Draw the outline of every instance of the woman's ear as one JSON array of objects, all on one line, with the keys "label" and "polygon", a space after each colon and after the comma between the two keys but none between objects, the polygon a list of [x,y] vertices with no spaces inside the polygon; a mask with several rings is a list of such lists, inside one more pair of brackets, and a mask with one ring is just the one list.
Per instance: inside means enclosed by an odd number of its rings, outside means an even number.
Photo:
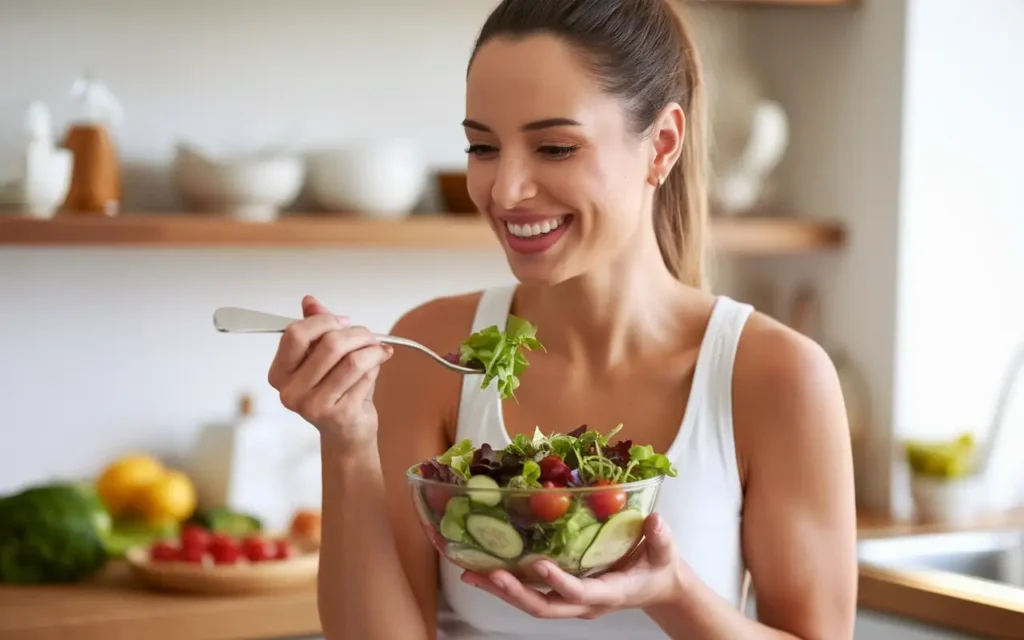
[{"label": "woman's ear", "polygon": [[665,180],[677,161],[681,153],[685,136],[685,115],[679,104],[672,102],[664,108],[655,121],[651,129],[651,138],[653,145],[654,153],[649,170],[648,182],[654,186],[660,186]]}]

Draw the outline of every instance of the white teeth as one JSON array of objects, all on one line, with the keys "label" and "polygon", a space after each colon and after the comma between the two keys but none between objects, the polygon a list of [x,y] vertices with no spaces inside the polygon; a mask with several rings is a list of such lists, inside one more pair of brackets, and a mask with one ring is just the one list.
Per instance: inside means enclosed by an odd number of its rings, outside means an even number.
[{"label": "white teeth", "polygon": [[543,235],[548,233],[555,229],[563,223],[566,218],[562,217],[545,220],[537,223],[520,225],[521,224],[506,223],[507,228],[511,234],[518,237],[527,238]]}]

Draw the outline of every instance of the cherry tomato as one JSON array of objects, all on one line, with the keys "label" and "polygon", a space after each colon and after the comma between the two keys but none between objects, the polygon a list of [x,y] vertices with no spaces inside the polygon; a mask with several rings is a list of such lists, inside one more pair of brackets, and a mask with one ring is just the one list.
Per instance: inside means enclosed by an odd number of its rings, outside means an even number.
[{"label": "cherry tomato", "polygon": [[[606,490],[598,491],[591,493],[587,498],[588,505],[598,520],[604,520],[623,509],[627,501],[627,497],[625,491],[620,488],[611,488]],[[602,478],[593,483],[597,486],[607,486],[612,484],[609,480]]]},{"label": "cherry tomato", "polygon": [[237,540],[230,535],[222,534],[211,536],[208,547],[209,552],[216,564],[235,564],[241,556],[241,546]]},{"label": "cherry tomato", "polygon": [[196,524],[188,524],[183,527],[179,535],[182,546],[192,546],[206,548],[210,541],[212,535],[203,527]]},{"label": "cherry tomato", "polygon": [[275,558],[279,560],[289,559],[298,555],[297,550],[290,540],[284,539],[280,539],[276,541],[275,548]]},{"label": "cherry tomato", "polygon": [[541,482],[549,481],[558,486],[564,486],[568,485],[571,475],[571,470],[562,460],[559,456],[552,454],[542,459],[539,463],[541,473],[540,478]]},{"label": "cherry tomato", "polygon": [[[569,509],[571,498],[568,492],[551,491],[532,493],[529,502],[532,511],[537,518],[549,522],[553,522],[565,514]],[[543,488],[554,489],[557,485],[550,481],[542,482]]]},{"label": "cherry tomato", "polygon": [[178,548],[171,544],[165,541],[154,543],[150,550],[150,557],[155,562],[172,562],[180,559],[180,553]]},{"label": "cherry tomato", "polygon": [[183,546],[180,552],[182,561],[190,563],[198,564],[202,562],[207,550],[205,548],[192,545],[194,546]]},{"label": "cherry tomato", "polygon": [[247,559],[253,562],[259,562],[273,559],[276,555],[277,550],[275,544],[271,541],[258,536],[249,536],[242,540],[242,551]]},{"label": "cherry tomato", "polygon": [[220,548],[227,547],[240,549],[241,545],[238,539],[229,534],[221,533],[211,534],[207,547],[212,548],[216,547]]},{"label": "cherry tomato", "polygon": [[210,549],[210,554],[215,564],[222,565],[229,565],[236,564],[241,556],[240,549],[236,546],[212,546]]}]

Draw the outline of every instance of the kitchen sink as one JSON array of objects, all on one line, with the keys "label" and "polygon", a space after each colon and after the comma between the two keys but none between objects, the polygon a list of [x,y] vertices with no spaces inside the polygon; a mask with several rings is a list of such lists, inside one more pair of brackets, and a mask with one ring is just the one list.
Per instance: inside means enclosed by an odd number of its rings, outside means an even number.
[{"label": "kitchen sink", "polygon": [[1024,528],[1014,530],[975,532],[959,532],[928,534],[912,534],[889,538],[867,539],[858,542],[858,558],[864,564],[899,570],[923,570],[947,572],[1024,589]]}]

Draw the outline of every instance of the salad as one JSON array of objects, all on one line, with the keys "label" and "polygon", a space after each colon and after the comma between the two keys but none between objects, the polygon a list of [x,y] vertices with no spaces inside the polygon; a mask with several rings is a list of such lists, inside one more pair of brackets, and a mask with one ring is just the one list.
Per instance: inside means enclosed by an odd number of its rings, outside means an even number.
[{"label": "salad", "polygon": [[532,439],[519,434],[506,448],[496,450],[486,443],[475,449],[470,440],[461,440],[444,453],[409,469],[412,475],[434,482],[417,484],[416,505],[436,547],[457,565],[480,571],[504,568],[521,575],[530,564],[543,557],[552,560],[565,570],[578,575],[603,570],[631,552],[642,537],[643,522],[653,510],[662,478],[678,474],[666,456],[654,452],[651,446],[634,445],[630,439],[611,444],[609,439],[623,427],[619,425],[605,435],[584,425],[569,433],[545,435],[537,429]]},{"label": "salad", "polygon": [[456,364],[478,369],[484,374],[480,389],[485,389],[496,379],[499,396],[503,399],[514,396],[515,389],[519,387],[519,377],[529,364],[521,350],[543,349],[543,345],[536,339],[536,328],[525,320],[509,314],[505,331],[500,330],[496,324],[473,334],[460,344],[459,352],[446,355],[446,359]]}]

